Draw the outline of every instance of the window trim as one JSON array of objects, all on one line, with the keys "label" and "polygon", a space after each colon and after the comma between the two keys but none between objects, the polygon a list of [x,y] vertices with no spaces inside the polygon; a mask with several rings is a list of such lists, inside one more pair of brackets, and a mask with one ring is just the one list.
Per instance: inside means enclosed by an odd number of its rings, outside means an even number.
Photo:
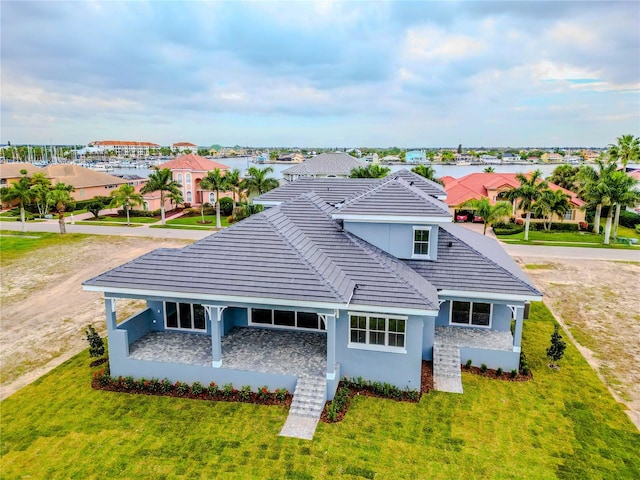
[{"label": "window trim", "polygon": [[[348,341],[347,348],[364,350],[406,354],[408,349],[406,349],[408,333],[407,329],[408,325],[408,316],[393,315],[377,313],[355,312],[348,312],[348,313]],[[402,320],[405,322],[404,343],[404,347],[388,346],[389,336],[389,319]],[[370,333],[370,317],[381,318],[385,318],[385,345],[369,344]],[[364,316],[366,319],[366,325],[365,330],[367,343],[351,342],[351,335],[352,330],[351,325],[351,316]]]},{"label": "window trim", "polygon": [[[208,334],[207,323],[207,317],[206,310],[202,304],[189,303],[185,302],[169,301],[164,300],[163,303],[164,330],[190,332],[201,333]],[[179,306],[181,303],[185,304],[190,305],[191,315],[191,328],[186,328],[180,327],[180,310]],[[205,312],[205,320],[204,329],[196,328],[194,326],[194,305],[199,305],[203,308]],[[168,303],[172,303],[176,304],[176,308],[177,320],[178,327],[169,327],[167,323],[167,311],[166,304]]]},{"label": "window trim", "polygon": [[[449,325],[454,326],[466,328],[476,328],[491,329],[493,322],[493,310],[494,304],[490,302],[484,301],[474,301],[470,299],[468,300],[449,300],[450,304],[449,309]],[[472,323],[473,307],[474,303],[483,304],[490,304],[489,321],[489,325],[477,325]],[[469,323],[465,324],[460,323],[452,322],[453,308],[453,302],[461,302],[470,303],[469,318]]]},{"label": "window trim", "polygon": [[[432,238],[433,226],[415,226],[414,224],[412,231],[411,258],[418,259],[432,259]],[[427,255],[423,254],[415,254],[416,238],[415,240],[416,231],[423,231],[425,230],[429,232],[428,251]]]},{"label": "window trim", "polygon": [[[263,308],[247,307],[247,311],[248,325],[250,326],[286,330],[298,330],[310,332],[327,332],[326,323],[322,316],[316,312],[300,310],[289,310],[281,308]],[[274,320],[275,310],[290,311],[294,313],[294,326],[280,325],[275,325]],[[303,313],[308,313],[315,314],[318,318],[318,324],[319,328],[298,327],[298,312]],[[271,310],[271,324],[263,323],[253,322],[253,309],[264,310]]]}]

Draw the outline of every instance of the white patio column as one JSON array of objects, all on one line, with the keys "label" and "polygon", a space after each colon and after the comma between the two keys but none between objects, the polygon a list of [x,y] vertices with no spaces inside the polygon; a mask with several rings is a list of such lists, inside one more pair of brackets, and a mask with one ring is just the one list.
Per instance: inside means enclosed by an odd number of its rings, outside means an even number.
[{"label": "white patio column", "polygon": [[106,319],[107,329],[108,333],[109,333],[115,330],[117,325],[116,308],[116,299],[114,298],[105,297],[105,301]]},{"label": "white patio column", "polygon": [[524,306],[517,306],[509,305],[509,308],[512,310],[515,323],[515,326],[513,338],[513,352],[521,352],[521,344],[523,324],[524,310]]},{"label": "white patio column", "polygon": [[331,315],[325,315],[325,320],[327,331],[327,374],[326,376],[327,380],[334,380],[335,378],[336,350],[336,320],[335,313]]},{"label": "white patio column", "polygon": [[222,313],[226,306],[223,307],[219,306],[205,306],[205,308],[211,324],[212,350],[212,367],[219,368],[222,366],[222,354],[221,341],[222,327],[221,323],[222,317]]}]

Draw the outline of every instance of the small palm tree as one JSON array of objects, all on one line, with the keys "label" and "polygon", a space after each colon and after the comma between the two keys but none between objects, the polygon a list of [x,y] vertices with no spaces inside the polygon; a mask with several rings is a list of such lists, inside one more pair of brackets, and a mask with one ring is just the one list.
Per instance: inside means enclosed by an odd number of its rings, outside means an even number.
[{"label": "small palm tree", "polygon": [[605,236],[604,243],[609,245],[613,212],[613,207],[615,204],[615,216],[616,220],[613,230],[613,236],[617,237],[617,225],[619,221],[619,217],[621,206],[636,205],[640,198],[640,194],[634,188],[638,182],[623,171],[614,171],[609,178],[610,205],[605,228]]},{"label": "small palm tree", "polygon": [[551,213],[550,224],[555,213],[561,221],[561,223],[564,219],[564,215],[571,209],[570,196],[561,190],[553,190],[549,199],[550,201],[550,215]]},{"label": "small palm tree", "polygon": [[64,218],[64,214],[67,209],[73,202],[71,194],[74,190],[74,186],[61,183],[57,183],[49,193],[50,196],[49,201],[53,206],[53,208],[58,215],[59,226],[61,234],[65,234],[66,230]]},{"label": "small palm tree", "polygon": [[529,232],[531,213],[534,205],[541,197],[543,192],[548,186],[546,181],[542,180],[542,173],[539,169],[528,176],[520,173],[515,177],[520,183],[519,187],[511,189],[507,194],[507,198],[514,202],[519,200],[518,207],[526,212],[525,232],[524,239],[527,242]]},{"label": "small palm tree", "polygon": [[493,173],[495,172],[495,168],[491,166],[487,167],[482,171],[485,173]]},{"label": "small palm tree", "polygon": [[135,188],[132,186],[127,184],[123,184],[116,190],[111,193],[112,200],[110,205],[115,207],[122,206],[126,213],[127,225],[130,226],[130,212],[129,214],[130,207],[138,205],[138,206],[142,205],[144,201],[142,195],[135,192]]},{"label": "small palm tree", "polygon": [[225,174],[226,183],[228,188],[232,189],[233,210],[237,209],[236,208],[236,193],[239,200],[239,190],[242,183],[242,179],[240,177],[241,173],[239,169],[233,169]]},{"label": "small palm tree", "polygon": [[181,184],[173,180],[171,170],[167,168],[160,169],[159,167],[154,167],[154,172],[149,175],[148,181],[140,191],[141,194],[152,193],[150,192],[160,191],[161,209],[161,224],[165,225],[165,199],[167,193],[171,193],[178,192]]},{"label": "small palm tree", "polygon": [[390,169],[388,167],[384,167],[378,164],[371,164],[361,167],[357,167],[351,170],[349,177],[352,178],[381,178],[385,177],[390,173]]},{"label": "small palm tree", "polygon": [[435,176],[435,169],[430,165],[419,164],[412,168],[411,171],[421,176],[437,183],[442,184],[442,181]]},{"label": "small palm tree", "polygon": [[34,193],[31,189],[31,180],[27,175],[27,171],[23,169],[20,171],[21,177],[15,182],[10,185],[0,189],[0,197],[3,202],[18,202],[20,209],[22,233],[26,231],[25,205],[30,203],[34,197]]},{"label": "small palm tree", "polygon": [[31,188],[33,195],[33,199],[37,206],[40,217],[42,217],[49,212],[49,192],[51,188],[51,180],[43,173],[36,173],[31,178]]},{"label": "small palm tree", "polygon": [[256,167],[250,167],[247,172],[248,177],[244,179],[243,184],[249,196],[254,195],[260,195],[278,187],[279,183],[277,179],[267,176],[273,172],[273,167],[266,167],[261,169]]},{"label": "small palm tree", "polygon": [[640,158],[640,138],[630,134],[617,137],[617,144],[609,146],[609,151],[608,151],[611,161],[616,162],[620,161],[624,169],[626,169],[627,164],[637,162]]},{"label": "small palm tree", "polygon": [[169,193],[167,196],[171,206],[176,205],[174,206],[178,207],[178,205],[183,203],[184,201],[182,194],[179,190],[176,190],[176,191]]},{"label": "small palm tree", "polygon": [[[207,172],[207,175],[201,180],[201,189],[209,191],[215,191],[216,195],[215,203],[216,215],[216,228],[221,228],[220,209],[219,203],[220,191],[224,191],[229,188],[225,177],[217,167],[215,170]],[[204,219],[203,206],[201,207],[202,221],[204,224]]]},{"label": "small palm tree", "polygon": [[483,235],[486,235],[487,225],[491,225],[501,219],[510,215],[512,207],[510,203],[502,201],[495,204],[491,204],[488,198],[484,197],[480,199],[473,199],[463,203],[461,207],[467,208],[473,210],[477,216],[482,217],[484,226],[483,231]]}]

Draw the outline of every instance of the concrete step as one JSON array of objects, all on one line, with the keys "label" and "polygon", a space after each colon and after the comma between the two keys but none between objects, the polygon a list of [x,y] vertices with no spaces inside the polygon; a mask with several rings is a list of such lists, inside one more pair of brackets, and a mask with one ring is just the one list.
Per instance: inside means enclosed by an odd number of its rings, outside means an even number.
[{"label": "concrete step", "polygon": [[325,403],[326,379],[321,377],[312,377],[304,376],[299,378],[295,388],[290,410],[290,414],[307,417],[320,418]]}]

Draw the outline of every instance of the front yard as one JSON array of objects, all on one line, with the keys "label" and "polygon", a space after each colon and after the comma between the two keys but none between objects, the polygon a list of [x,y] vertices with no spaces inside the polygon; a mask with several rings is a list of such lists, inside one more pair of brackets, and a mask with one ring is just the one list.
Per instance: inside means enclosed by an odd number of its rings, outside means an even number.
[{"label": "front yard", "polygon": [[2,441],[0,467],[4,478],[164,478],[182,476],[189,478],[290,478],[303,479],[343,477],[352,478],[576,478],[640,478],[640,434],[572,344],[568,347],[559,372],[549,369],[544,354],[555,322],[544,305],[533,305],[531,319],[525,323],[523,345],[533,371],[533,381],[518,383],[498,381],[463,373],[464,395],[432,392],[416,404],[356,396],[343,422],[319,425],[313,442],[277,436],[288,414],[285,408],[94,391],[90,386],[92,374],[86,350],[32,384],[2,402]]},{"label": "front yard", "polygon": [[[513,244],[540,244],[558,246],[568,246],[596,248],[631,248],[624,244],[620,244],[612,237],[610,241],[610,245],[603,245],[604,235],[602,234],[597,235],[591,232],[545,231],[531,231],[529,233],[529,241],[524,241],[524,232],[511,235],[497,235],[498,239],[506,243]],[[618,232],[618,237],[633,238],[640,239],[640,236],[634,230],[620,226]]]}]

